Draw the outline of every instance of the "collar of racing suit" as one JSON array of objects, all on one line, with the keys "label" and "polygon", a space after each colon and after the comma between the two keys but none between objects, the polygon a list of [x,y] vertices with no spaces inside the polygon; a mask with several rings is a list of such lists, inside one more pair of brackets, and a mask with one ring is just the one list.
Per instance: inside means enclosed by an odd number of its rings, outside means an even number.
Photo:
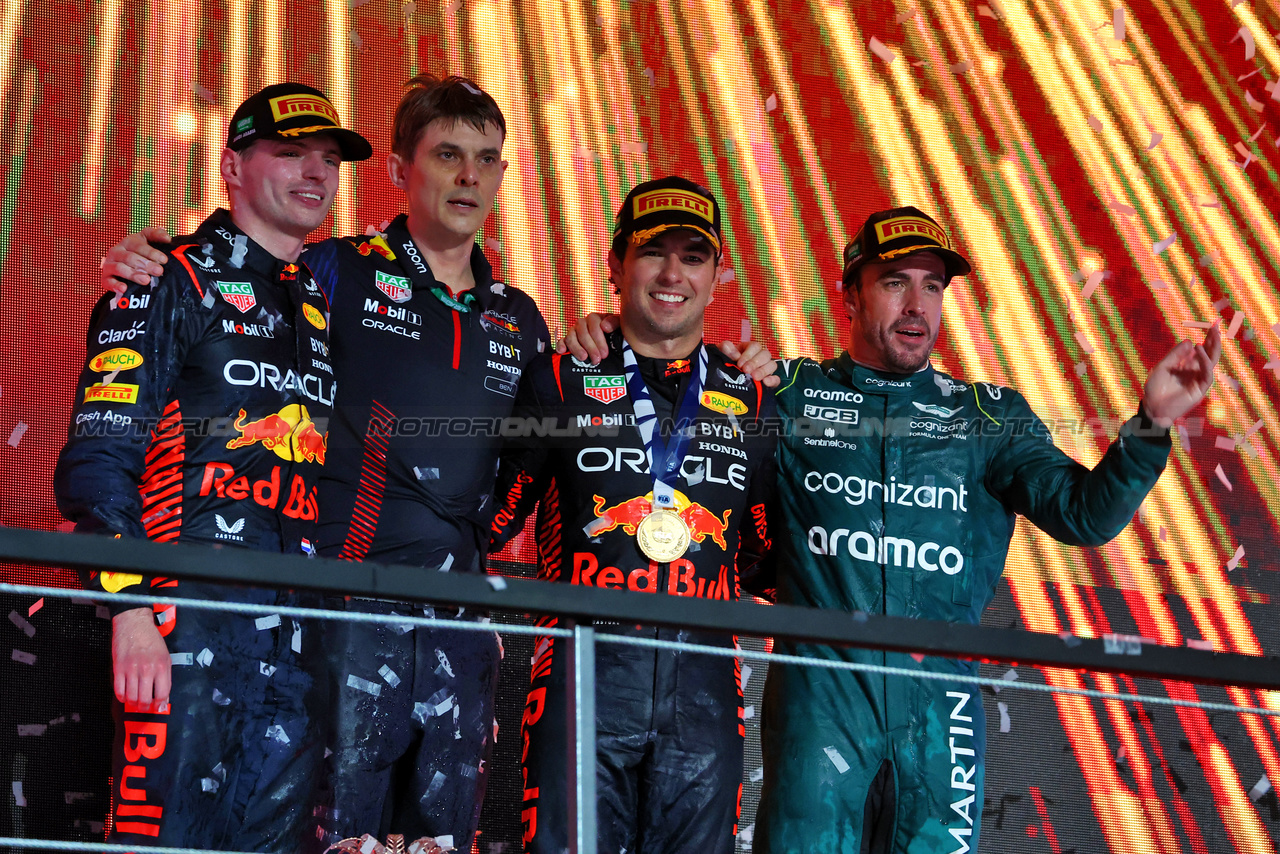
[{"label": "collar of racing suit", "polygon": [[828,369],[828,374],[832,379],[862,391],[879,394],[902,395],[910,395],[922,388],[929,388],[935,386],[935,372],[931,363],[913,374],[900,374],[881,371],[867,367],[854,361],[847,350],[840,354]]},{"label": "collar of racing suit", "polygon": [[280,272],[291,263],[301,265],[302,261],[290,262],[279,259],[253,240],[235,224],[229,211],[218,207],[201,225],[195,234],[203,238],[212,238],[207,245],[212,245],[212,253],[228,264],[231,269],[251,269],[274,281],[278,280]]}]

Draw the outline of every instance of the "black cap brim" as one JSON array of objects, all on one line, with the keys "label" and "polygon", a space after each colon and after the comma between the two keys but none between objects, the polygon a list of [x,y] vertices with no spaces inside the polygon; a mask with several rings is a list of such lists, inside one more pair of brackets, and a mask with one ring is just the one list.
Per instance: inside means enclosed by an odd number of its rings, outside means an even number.
[{"label": "black cap brim", "polygon": [[842,277],[842,284],[846,288],[850,285],[853,275],[863,266],[868,263],[880,263],[926,252],[932,253],[940,257],[944,264],[944,271],[948,284],[953,277],[966,275],[972,272],[972,268],[969,262],[959,253],[943,247],[930,245],[892,256],[872,258],[865,256],[859,259],[847,267]]}]

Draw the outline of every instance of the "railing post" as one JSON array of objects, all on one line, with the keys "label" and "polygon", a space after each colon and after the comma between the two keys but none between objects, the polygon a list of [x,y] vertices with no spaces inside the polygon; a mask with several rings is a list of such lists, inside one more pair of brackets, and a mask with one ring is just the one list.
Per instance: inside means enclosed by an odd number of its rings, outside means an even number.
[{"label": "railing post", "polygon": [[593,626],[573,623],[573,637],[568,641],[569,655],[572,662],[572,676],[567,685],[567,763],[569,854],[597,854],[596,712],[595,667],[595,639]]}]

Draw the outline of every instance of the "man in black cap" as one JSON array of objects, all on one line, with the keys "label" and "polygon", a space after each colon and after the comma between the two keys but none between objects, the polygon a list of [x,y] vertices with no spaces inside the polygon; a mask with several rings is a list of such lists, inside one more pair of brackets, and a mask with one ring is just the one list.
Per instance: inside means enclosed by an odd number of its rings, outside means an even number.
[{"label": "man in black cap", "polygon": [[[338,188],[340,162],[369,157],[368,141],[343,127],[324,93],[307,86],[281,83],[253,95],[235,111],[220,164],[231,208],[213,212],[195,232],[163,247],[165,266],[157,279],[102,298],[93,312],[72,425],[54,477],[60,510],[80,531],[161,541],[198,542],[285,553],[312,553],[317,539],[317,491],[335,385],[328,357],[328,301],[299,259],[306,237],[324,221]],[[316,678],[315,632],[277,614],[245,615],[172,606],[113,603],[113,682],[121,710],[113,769],[111,842],[251,851],[297,851],[308,828],[312,790],[323,756],[323,730],[312,715],[323,710],[325,680]],[[276,607],[300,604],[290,591],[247,589],[123,573],[93,573],[86,583],[90,590],[212,599]]]},{"label": "man in black cap", "polygon": [[[513,413],[515,425],[545,425],[550,418],[561,432],[546,436],[544,428],[510,441],[502,456],[497,492],[501,504],[494,520],[495,547],[520,531],[525,517],[540,500],[537,530],[541,578],[586,586],[736,601],[740,579],[752,576],[768,542],[764,513],[776,437],[762,429],[772,421],[773,394],[734,366],[734,360],[703,341],[705,312],[717,284],[722,252],[719,204],[709,191],[684,178],[669,177],[635,186],[621,205],[608,262],[610,279],[620,294],[620,329],[605,339],[606,355],[597,365],[551,352],[535,357],[522,377]],[[738,820],[744,730],[738,659],[608,643],[596,650],[598,833],[601,852],[732,854]],[[523,836],[527,852],[561,854],[569,843],[565,690],[568,668],[562,643],[544,637],[537,645],[522,727],[524,779]],[[732,646],[731,638],[719,635],[631,626],[602,626],[601,631],[652,639]],[[539,625],[556,626],[555,617],[543,617]]]},{"label": "man in black cap", "polygon": [[[938,335],[945,289],[971,267],[938,224],[917,208],[905,207],[874,213],[846,248],[843,302],[851,317],[849,349],[833,360],[784,360],[777,406],[788,428],[778,447],[777,515],[772,519],[778,602],[976,624],[995,591],[1018,514],[1062,542],[1097,547],[1121,533],[1163,470],[1170,447],[1169,426],[1204,398],[1222,346],[1216,325],[1201,346],[1183,340],[1150,373],[1136,414],[1091,472],[1055,447],[1050,434],[1018,391],[988,383],[963,383],[932,369],[928,359]],[[977,674],[977,662],[779,642],[778,652],[961,677],[951,681],[781,664],[769,667],[762,726],[765,775],[754,849],[764,852],[930,852],[961,854],[977,848],[983,801],[985,730],[981,695],[965,678]]]}]

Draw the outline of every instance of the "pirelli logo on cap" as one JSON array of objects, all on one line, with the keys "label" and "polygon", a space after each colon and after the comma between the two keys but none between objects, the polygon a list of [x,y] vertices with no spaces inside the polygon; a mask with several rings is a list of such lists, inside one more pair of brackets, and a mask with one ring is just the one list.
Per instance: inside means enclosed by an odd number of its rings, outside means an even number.
[{"label": "pirelli logo on cap", "polygon": [[341,125],[338,113],[326,99],[312,95],[300,94],[276,97],[269,100],[274,119],[278,122],[301,115],[316,115],[326,118],[334,125]]},{"label": "pirelli logo on cap", "polygon": [[947,236],[939,226],[923,218],[910,216],[899,216],[875,223],[875,227],[879,241],[883,243],[897,238],[920,235],[926,237],[940,246],[947,249],[951,249]]},{"label": "pirelli logo on cap", "polygon": [[714,224],[712,205],[710,200],[700,195],[687,191],[676,189],[661,189],[638,194],[633,200],[633,214],[636,219],[647,215],[666,210],[688,211],[700,217],[710,224]]}]

